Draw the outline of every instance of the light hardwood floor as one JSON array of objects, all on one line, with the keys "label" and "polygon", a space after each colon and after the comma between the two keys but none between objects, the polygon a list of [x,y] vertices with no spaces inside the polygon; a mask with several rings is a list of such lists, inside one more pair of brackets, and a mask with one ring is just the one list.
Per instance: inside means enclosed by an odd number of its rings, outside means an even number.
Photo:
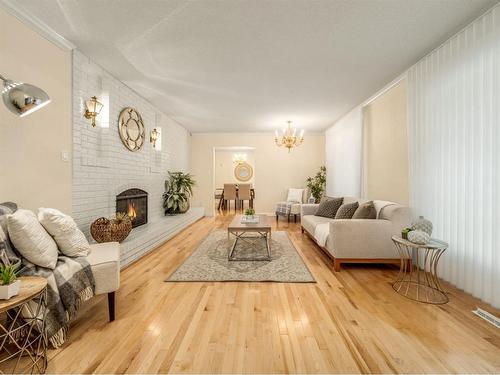
[{"label": "light hardwood floor", "polygon": [[441,306],[431,306],[410,301],[396,294],[390,285],[398,270],[389,266],[345,266],[339,274],[332,271],[333,264],[306,235],[300,234],[300,225],[281,221],[277,229],[286,231],[318,282],[313,284],[259,283],[230,282],[226,283],[169,283],[163,282],[191,253],[210,231],[227,227],[232,215],[202,219],[150,254],[124,270],[121,276],[121,286],[117,294],[117,320],[108,324],[105,296],[101,296],[86,304],[72,326],[69,340],[62,349],[50,351],[48,372],[81,373],[154,373],[177,372],[212,373],[387,373],[500,372],[500,330],[471,314],[477,304],[495,313],[499,312],[445,283],[451,302]]}]

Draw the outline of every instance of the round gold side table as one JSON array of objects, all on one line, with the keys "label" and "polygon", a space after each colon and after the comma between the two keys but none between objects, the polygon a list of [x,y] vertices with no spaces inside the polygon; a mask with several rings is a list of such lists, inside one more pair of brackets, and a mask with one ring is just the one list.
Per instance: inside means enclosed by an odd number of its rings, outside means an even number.
[{"label": "round gold side table", "polygon": [[47,307],[47,280],[42,277],[27,276],[18,278],[21,282],[19,294],[7,300],[0,300],[0,373],[45,373],[47,365],[47,342],[45,322]]},{"label": "round gold side table", "polygon": [[437,274],[438,261],[444,252],[448,247],[448,243],[433,239],[427,244],[423,245],[414,243],[399,237],[393,235],[392,239],[399,253],[401,260],[400,270],[396,280],[393,284],[393,289],[398,293],[410,299],[420,302],[432,304],[446,304],[449,300],[447,296],[440,284]]}]

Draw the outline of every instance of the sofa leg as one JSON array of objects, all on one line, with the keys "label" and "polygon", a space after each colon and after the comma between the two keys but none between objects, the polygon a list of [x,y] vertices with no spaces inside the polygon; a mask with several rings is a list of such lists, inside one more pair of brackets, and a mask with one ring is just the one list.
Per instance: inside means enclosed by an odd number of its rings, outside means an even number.
[{"label": "sofa leg", "polygon": [[109,321],[111,322],[115,320],[115,292],[112,292],[108,293],[108,305],[109,317]]},{"label": "sofa leg", "polygon": [[301,227],[301,233],[304,234],[304,229],[305,228]]},{"label": "sofa leg", "polygon": [[341,266],[341,262],[337,260],[334,260],[334,271],[336,272],[340,272]]},{"label": "sofa leg", "polygon": [[296,224],[297,220],[297,214],[294,214],[294,221]]},{"label": "sofa leg", "polygon": [[276,217],[276,221],[278,224],[278,220],[279,216],[277,213]]}]

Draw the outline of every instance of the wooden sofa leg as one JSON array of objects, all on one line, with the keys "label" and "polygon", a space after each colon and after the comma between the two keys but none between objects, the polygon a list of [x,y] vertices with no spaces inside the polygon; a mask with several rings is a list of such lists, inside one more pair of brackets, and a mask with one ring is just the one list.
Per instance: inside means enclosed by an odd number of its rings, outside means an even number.
[{"label": "wooden sofa leg", "polygon": [[305,231],[303,227],[301,227],[301,233],[303,234]]},{"label": "wooden sofa leg", "polygon": [[296,224],[297,220],[297,214],[294,214],[294,221]]},{"label": "wooden sofa leg", "polygon": [[337,260],[334,260],[334,271],[336,272],[340,272],[341,268],[341,262]]},{"label": "wooden sofa leg", "polygon": [[109,321],[111,322],[115,320],[115,292],[112,292],[108,293],[108,305],[109,317]]}]

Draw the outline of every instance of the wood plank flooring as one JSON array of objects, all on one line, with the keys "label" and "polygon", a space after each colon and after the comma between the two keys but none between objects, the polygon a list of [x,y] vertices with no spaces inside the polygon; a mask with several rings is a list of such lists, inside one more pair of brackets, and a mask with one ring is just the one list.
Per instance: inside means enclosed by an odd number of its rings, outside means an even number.
[{"label": "wood plank flooring", "polygon": [[277,230],[287,230],[292,241],[317,280],[314,284],[217,282],[169,283],[163,282],[191,253],[210,231],[226,227],[233,215],[202,219],[150,254],[124,270],[121,275],[121,286],[117,294],[117,320],[108,324],[105,296],[100,296],[85,305],[71,328],[70,338],[63,348],[50,351],[48,372],[53,373],[295,373],[475,373],[500,372],[500,330],[472,314],[472,310],[478,305],[498,315],[499,311],[444,283],[450,295],[450,303],[440,306],[425,305],[405,299],[392,291],[391,282],[398,271],[392,266],[345,266],[340,273],[334,273],[332,263],[307,236],[300,233],[300,224],[280,222]]}]

